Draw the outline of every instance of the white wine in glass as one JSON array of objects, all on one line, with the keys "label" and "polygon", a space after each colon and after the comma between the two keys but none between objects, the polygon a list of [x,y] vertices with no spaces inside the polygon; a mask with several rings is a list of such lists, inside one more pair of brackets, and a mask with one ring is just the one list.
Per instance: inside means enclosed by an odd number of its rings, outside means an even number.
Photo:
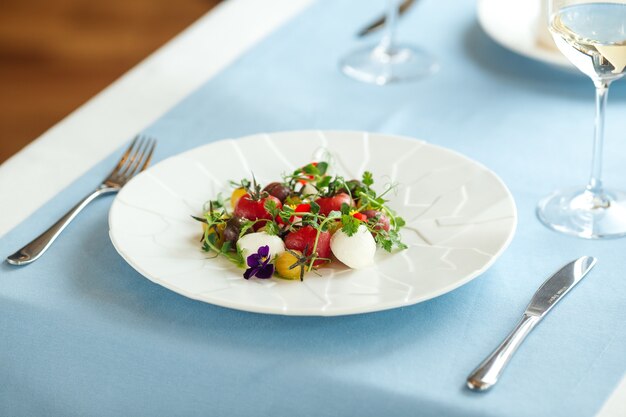
[{"label": "white wine in glass", "polygon": [[561,232],[585,238],[605,238],[626,236],[626,193],[604,188],[601,180],[604,127],[604,117],[609,87],[612,82],[626,76],[626,0],[607,2],[596,2],[588,0],[549,0],[549,28],[559,49],[578,69],[591,78],[596,88],[596,113],[591,175],[588,184],[584,189],[564,190],[557,191],[543,199],[539,204],[537,211],[539,219],[547,226]]}]

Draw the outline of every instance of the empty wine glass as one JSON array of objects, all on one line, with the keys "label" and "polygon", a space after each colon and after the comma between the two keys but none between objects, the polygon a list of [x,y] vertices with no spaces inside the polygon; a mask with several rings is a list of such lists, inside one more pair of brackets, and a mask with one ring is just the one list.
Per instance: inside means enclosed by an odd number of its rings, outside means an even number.
[{"label": "empty wine glass", "polygon": [[359,81],[383,85],[393,82],[406,81],[418,79],[433,73],[438,70],[438,65],[436,60],[432,55],[413,46],[405,44],[399,44],[395,42],[395,32],[398,15],[398,0],[387,0],[387,7],[385,25],[385,33],[382,39],[377,45],[359,49],[345,56],[340,62],[341,70],[347,75]]},{"label": "empty wine glass", "polygon": [[604,127],[604,119],[609,87],[612,82],[625,76],[626,60],[626,0],[605,1],[579,0],[550,0],[548,4],[549,28],[559,49],[578,69],[591,78],[596,88],[596,107],[595,130],[590,179],[586,187],[582,189],[559,190],[543,199],[538,205],[537,215],[544,224],[557,231],[585,238],[604,238],[617,237],[626,235],[626,193],[605,188],[601,180]]}]

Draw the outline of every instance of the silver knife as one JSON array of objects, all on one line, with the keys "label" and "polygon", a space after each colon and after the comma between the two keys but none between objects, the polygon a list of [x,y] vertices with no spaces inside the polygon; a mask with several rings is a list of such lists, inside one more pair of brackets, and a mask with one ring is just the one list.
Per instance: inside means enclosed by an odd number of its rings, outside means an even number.
[{"label": "silver knife", "polygon": [[589,256],[583,256],[567,264],[543,283],[533,297],[526,309],[522,318],[515,328],[493,352],[467,377],[467,385],[471,390],[482,391],[487,390],[496,384],[503,370],[517,349],[529,333],[542,319],[593,267],[596,263],[596,258]]},{"label": "silver knife", "polygon": [[[358,37],[362,37],[371,33],[383,27],[386,20],[386,16],[382,16],[377,19],[366,26],[360,30],[357,34]],[[413,4],[416,0],[403,0],[401,4],[398,7],[398,15],[400,16],[404,14]]]}]

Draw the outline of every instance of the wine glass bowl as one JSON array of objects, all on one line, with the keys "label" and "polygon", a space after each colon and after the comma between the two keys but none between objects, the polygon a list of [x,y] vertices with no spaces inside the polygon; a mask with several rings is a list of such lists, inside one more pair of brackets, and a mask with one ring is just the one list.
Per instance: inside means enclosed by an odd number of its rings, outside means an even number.
[{"label": "wine glass bowl", "polygon": [[434,73],[438,67],[435,60],[429,53],[410,45],[399,44],[394,46],[392,50],[387,50],[378,46],[373,47],[369,46],[355,51],[344,57],[340,63],[342,71],[347,75],[359,81],[383,85],[394,82],[415,80]]},{"label": "wine glass bowl", "polygon": [[437,72],[439,66],[435,57],[429,53],[415,46],[406,44],[400,44],[395,41],[395,31],[398,14],[398,0],[387,0],[387,8],[383,38],[378,44],[358,49],[346,55],[339,63],[343,73],[352,78],[362,82],[384,85],[391,83],[416,80]]},{"label": "wine glass bowl", "polygon": [[591,173],[587,186],[581,189],[573,189],[556,191],[539,202],[537,209],[538,218],[547,226],[560,232],[585,238],[606,238],[626,236],[626,192],[607,189],[602,185],[602,152],[604,136],[604,120],[608,93],[610,84],[626,75],[626,0],[604,1],[582,0],[550,0],[548,4],[549,28],[559,50],[582,72],[591,78],[596,88],[596,111]]}]

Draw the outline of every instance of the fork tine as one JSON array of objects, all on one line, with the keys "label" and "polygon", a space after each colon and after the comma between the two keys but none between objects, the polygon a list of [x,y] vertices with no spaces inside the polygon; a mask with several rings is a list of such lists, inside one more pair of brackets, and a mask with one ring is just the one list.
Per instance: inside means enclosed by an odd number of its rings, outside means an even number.
[{"label": "fork tine", "polygon": [[119,172],[119,171],[124,165],[128,159],[129,156],[135,147],[139,139],[139,135],[138,135],[136,136],[135,136],[118,162],[118,163],[113,169],[109,175],[109,177],[113,176],[114,175]]},{"label": "fork tine", "polygon": [[130,165],[126,173],[127,179],[128,179],[135,175],[138,171],[138,169],[141,165],[150,146],[152,142],[150,138],[146,137],[143,142],[141,149],[137,153],[136,158],[133,162],[131,166]]},{"label": "fork tine", "polygon": [[125,177],[134,170],[133,166],[136,165],[137,161],[142,153],[146,143],[146,139],[144,136],[140,135],[138,140],[137,145],[134,150],[130,156],[127,160],[123,168],[119,171],[118,175],[121,177]]},{"label": "fork tine", "polygon": [[149,149],[147,156],[145,158],[144,162],[139,171],[139,172],[143,171],[147,168],[151,161],[152,156],[156,146],[156,142],[153,138],[151,141],[150,151]]}]

